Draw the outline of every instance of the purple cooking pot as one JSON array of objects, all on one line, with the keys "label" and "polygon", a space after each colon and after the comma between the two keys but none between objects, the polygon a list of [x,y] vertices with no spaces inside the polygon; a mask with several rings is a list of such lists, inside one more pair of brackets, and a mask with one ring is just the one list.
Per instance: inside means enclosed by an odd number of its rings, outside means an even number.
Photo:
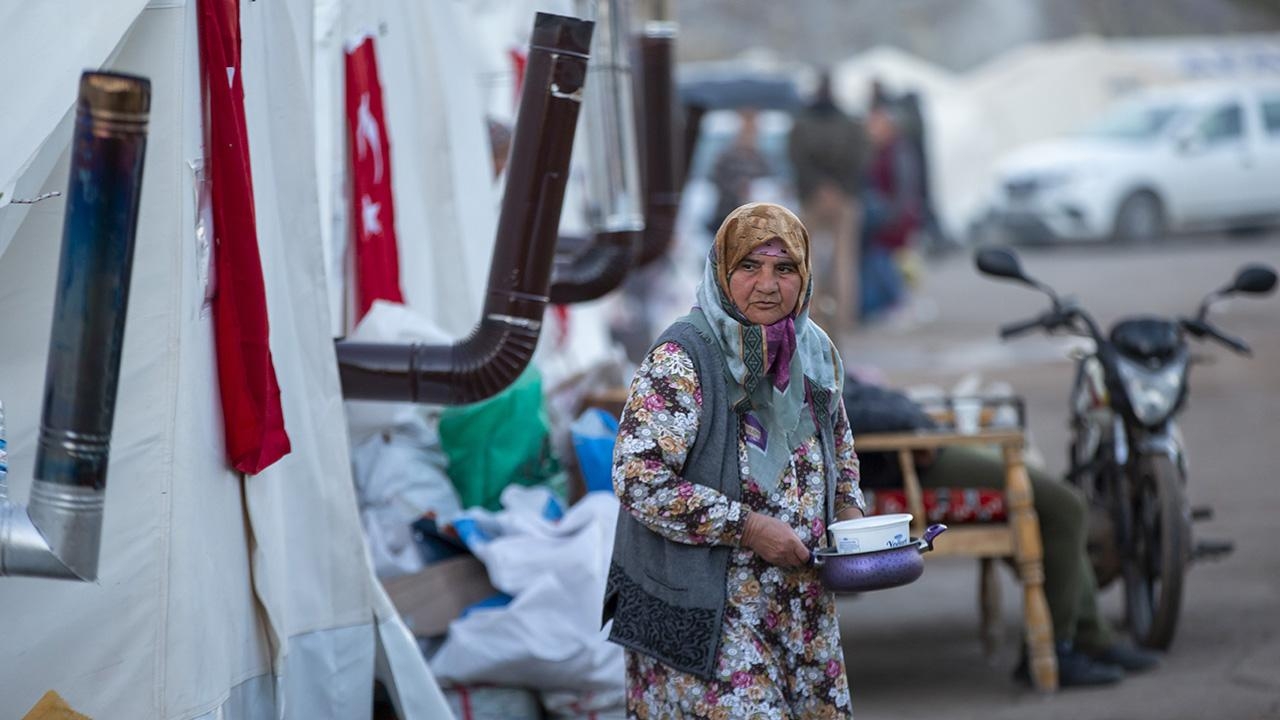
[{"label": "purple cooking pot", "polygon": [[948,528],[941,524],[933,524],[926,529],[922,538],[898,547],[863,553],[837,553],[835,548],[822,548],[811,552],[810,563],[818,568],[823,585],[831,592],[840,593],[864,592],[899,586],[912,582],[920,577],[924,568],[922,553],[933,549],[932,540]]}]

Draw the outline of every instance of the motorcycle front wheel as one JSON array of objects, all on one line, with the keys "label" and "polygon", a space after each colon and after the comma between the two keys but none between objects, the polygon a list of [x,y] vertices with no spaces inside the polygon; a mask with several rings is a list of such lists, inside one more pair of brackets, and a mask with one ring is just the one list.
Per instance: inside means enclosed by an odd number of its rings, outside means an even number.
[{"label": "motorcycle front wheel", "polygon": [[1170,646],[1176,630],[1182,598],[1184,574],[1189,561],[1190,527],[1184,477],[1173,461],[1165,455],[1137,457],[1131,508],[1132,528],[1131,544],[1125,556],[1124,570],[1126,613],[1130,635],[1142,646],[1163,651]]}]

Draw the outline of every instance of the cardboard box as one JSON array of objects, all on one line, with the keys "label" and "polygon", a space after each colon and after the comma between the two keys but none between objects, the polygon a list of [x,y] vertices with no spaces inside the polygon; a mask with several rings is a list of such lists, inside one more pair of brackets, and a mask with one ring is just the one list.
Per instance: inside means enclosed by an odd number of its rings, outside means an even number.
[{"label": "cardboard box", "polygon": [[464,609],[475,603],[492,596],[498,592],[490,583],[485,566],[471,554],[437,561],[418,573],[383,580],[383,586],[411,632],[417,637],[433,637],[445,634],[450,622],[460,616]]}]

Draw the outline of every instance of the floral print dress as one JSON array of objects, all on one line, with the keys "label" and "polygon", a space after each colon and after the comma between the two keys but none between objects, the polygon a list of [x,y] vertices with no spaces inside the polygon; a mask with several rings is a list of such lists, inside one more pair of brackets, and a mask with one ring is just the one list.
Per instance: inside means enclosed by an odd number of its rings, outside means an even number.
[{"label": "floral print dress", "polygon": [[[740,501],[733,501],[715,489],[682,480],[678,473],[696,436],[702,396],[692,361],[678,344],[668,343],[656,347],[639,367],[621,420],[613,482],[621,504],[648,527],[670,540],[690,544],[726,544],[736,547],[729,562],[727,601],[715,680],[709,680],[673,669],[644,654],[626,649],[628,717],[652,720],[675,718],[798,718],[850,718],[850,701],[833,597],[824,590],[814,569],[773,567],[739,544],[747,510],[787,521],[810,549],[825,545],[825,479],[821,442],[815,435],[793,449],[790,462],[772,492],[765,492],[751,473],[743,430],[739,427],[738,448],[743,483]],[[850,506],[864,507],[858,484],[858,464],[843,406],[835,430],[837,464],[836,513]]]}]

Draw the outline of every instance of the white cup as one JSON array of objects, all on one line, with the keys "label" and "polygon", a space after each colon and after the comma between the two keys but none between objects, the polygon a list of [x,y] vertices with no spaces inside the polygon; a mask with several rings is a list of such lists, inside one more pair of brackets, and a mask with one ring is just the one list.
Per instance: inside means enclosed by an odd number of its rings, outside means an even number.
[{"label": "white cup", "polygon": [[953,400],[953,408],[955,419],[955,426],[958,433],[965,434],[975,434],[979,431],[982,402],[976,399],[961,398]]}]

